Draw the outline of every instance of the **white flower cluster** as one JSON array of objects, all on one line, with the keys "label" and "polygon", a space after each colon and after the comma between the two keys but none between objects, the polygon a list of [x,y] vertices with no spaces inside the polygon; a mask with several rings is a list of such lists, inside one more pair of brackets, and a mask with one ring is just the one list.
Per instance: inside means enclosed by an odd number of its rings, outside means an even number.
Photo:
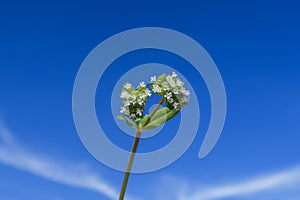
[{"label": "white flower cluster", "polygon": [[[150,86],[151,89],[154,94],[157,94],[163,97],[168,108],[174,110],[172,109],[180,110],[182,106],[186,105],[189,100],[190,92],[184,87],[184,83],[178,78],[176,73],[174,72],[170,75],[163,74],[156,78],[156,76],[151,77]],[[134,120],[143,117],[147,99],[151,96],[151,92],[146,86],[144,82],[141,82],[138,86],[136,91],[131,83],[125,83],[122,89],[120,96],[123,101],[122,106],[120,112],[126,116]]]},{"label": "white flower cluster", "polygon": [[154,93],[164,97],[165,98],[166,106],[171,109],[181,109],[181,107],[187,104],[189,100],[190,92],[184,87],[184,83],[178,78],[176,73],[174,72],[170,75],[163,74],[156,78],[156,76],[152,77],[151,78],[150,85],[151,89]]},{"label": "white flower cluster", "polygon": [[122,89],[120,96],[123,101],[123,103],[120,112],[125,115],[131,118],[132,119],[141,118],[143,117],[143,113],[146,106],[145,102],[146,102],[148,97],[151,96],[151,92],[146,86],[144,82],[141,82],[137,88],[137,90],[136,91],[133,87],[131,83],[125,83]]}]

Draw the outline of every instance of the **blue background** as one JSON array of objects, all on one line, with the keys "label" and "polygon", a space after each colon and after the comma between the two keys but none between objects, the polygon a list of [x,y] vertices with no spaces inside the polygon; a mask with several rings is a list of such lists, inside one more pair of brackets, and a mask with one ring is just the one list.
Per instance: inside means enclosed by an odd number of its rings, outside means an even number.
[{"label": "blue background", "polygon": [[[7,154],[13,160],[18,160],[18,155],[24,152],[26,156],[57,164],[65,171],[79,170],[74,176],[82,173],[95,174],[103,181],[118,192],[124,175],[101,164],[91,156],[81,143],[74,126],[72,114],[72,89],[76,74],[82,62],[91,50],[101,42],[114,34],[133,28],[151,26],[170,28],[186,34],[198,41],[209,53],[217,65],[222,76],[227,91],[228,111],[225,125],[221,138],[212,152],[204,160],[199,160],[197,155],[209,122],[210,114],[210,103],[208,93],[201,77],[195,76],[190,66],[176,56],[161,51],[135,52],[117,60],[105,74],[103,80],[107,90],[113,86],[115,72],[119,76],[132,66],[151,61],[161,62],[175,68],[182,64],[187,67],[178,69],[194,86],[201,103],[202,120],[198,135],[190,148],[177,162],[166,168],[157,172],[130,176],[128,195],[140,199],[181,199],[179,192],[188,193],[182,199],[192,199],[189,195],[210,188],[224,185],[233,187],[251,180],[292,170],[300,166],[300,127],[299,123],[300,105],[300,61],[299,57],[300,33],[300,5],[294,1],[130,1],[0,1],[0,116],[1,132],[6,128],[16,144],[10,150],[4,137],[0,137],[0,199],[10,200],[21,199],[31,200],[96,199],[111,199],[103,192],[98,192],[90,186],[84,187],[58,180],[52,180],[36,172],[34,167],[29,168],[21,161],[16,164],[12,161],[7,161]],[[223,195],[218,199],[299,199],[300,171],[278,186],[260,189],[242,194]],[[121,147],[129,149],[132,141],[128,138],[123,140],[117,138],[118,130],[112,120],[108,118],[111,122],[112,136]],[[151,150],[163,145],[171,136],[165,137],[161,142],[140,146],[140,151]],[[97,110],[111,105],[101,105],[97,102]],[[109,110],[102,111],[111,118]],[[48,167],[54,174],[56,168]],[[97,99],[102,97],[97,92]]]}]

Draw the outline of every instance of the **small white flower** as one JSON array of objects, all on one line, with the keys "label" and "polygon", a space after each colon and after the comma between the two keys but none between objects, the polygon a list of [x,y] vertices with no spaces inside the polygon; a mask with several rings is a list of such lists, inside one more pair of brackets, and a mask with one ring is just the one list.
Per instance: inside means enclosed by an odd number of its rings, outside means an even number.
[{"label": "small white flower", "polygon": [[180,92],[184,95],[187,96],[191,95],[190,94],[190,92],[184,88],[182,88]]},{"label": "small white flower", "polygon": [[168,75],[166,77],[167,82],[169,82],[173,81],[172,78],[172,76]]},{"label": "small white flower", "polygon": [[175,102],[173,105],[175,109],[177,109],[179,104],[180,103]]},{"label": "small white flower", "polygon": [[126,99],[130,96],[128,92],[126,91],[122,91],[120,96],[122,99]]},{"label": "small white flower", "polygon": [[137,102],[139,105],[143,105],[144,103],[145,102],[141,99],[138,99]]},{"label": "small white flower", "polygon": [[183,82],[181,80],[177,79],[176,81],[176,85],[180,87],[183,87]]},{"label": "small white flower", "polygon": [[176,95],[179,94],[179,90],[178,89],[174,89],[173,93]]},{"label": "small white flower", "polygon": [[175,86],[176,88],[176,85],[174,81],[172,80],[170,81],[169,82],[170,86],[174,88]]},{"label": "small white flower", "polygon": [[181,88],[180,92],[183,94],[187,93],[186,92],[186,89],[185,88]]},{"label": "small white flower", "polygon": [[187,97],[183,97],[180,102],[181,104],[185,104],[188,103],[188,98]]},{"label": "small white flower", "polygon": [[172,77],[177,77],[177,74],[174,72],[172,72]]},{"label": "small white flower", "polygon": [[156,84],[154,84],[153,87],[153,92],[156,93],[160,93],[161,92],[161,88]]},{"label": "small white flower", "polygon": [[134,96],[129,99],[129,103],[135,105],[136,103],[136,97]]},{"label": "small white flower", "polygon": [[163,89],[166,91],[168,91],[170,88],[168,83],[164,82],[163,85]]},{"label": "small white flower", "polygon": [[147,97],[147,95],[145,94],[141,94],[139,97],[142,99]]},{"label": "small white flower", "polygon": [[129,115],[129,111],[128,107],[123,106],[123,108],[122,106],[120,112],[126,115]]},{"label": "small white flower", "polygon": [[186,91],[185,95],[188,96],[190,96],[190,94],[189,90],[186,90]]},{"label": "small white flower", "polygon": [[128,89],[127,90],[131,88],[133,86],[129,83],[127,83],[124,87],[126,88],[124,89]]},{"label": "small white flower", "polygon": [[138,108],[136,112],[138,116],[142,116],[142,111],[139,109]]},{"label": "small white flower", "polygon": [[127,101],[125,103],[124,101],[124,106],[129,106],[131,104],[129,103],[131,102]]},{"label": "small white flower", "polygon": [[156,76],[152,76],[154,77],[151,77],[151,82],[156,82]]},{"label": "small white flower", "polygon": [[145,95],[147,95],[149,97],[152,95],[150,90],[148,89],[145,90]]},{"label": "small white flower", "polygon": [[173,98],[169,98],[168,101],[169,103],[173,103],[174,102]]},{"label": "small white flower", "polygon": [[168,75],[166,78],[166,79],[168,83],[171,87],[175,87],[176,85],[174,81],[174,78],[173,77]]},{"label": "small white flower", "polygon": [[146,87],[145,83],[144,82],[140,82],[139,85],[141,87]]},{"label": "small white flower", "polygon": [[167,92],[164,96],[166,97],[164,98],[170,99],[172,97],[172,93],[171,92]]}]

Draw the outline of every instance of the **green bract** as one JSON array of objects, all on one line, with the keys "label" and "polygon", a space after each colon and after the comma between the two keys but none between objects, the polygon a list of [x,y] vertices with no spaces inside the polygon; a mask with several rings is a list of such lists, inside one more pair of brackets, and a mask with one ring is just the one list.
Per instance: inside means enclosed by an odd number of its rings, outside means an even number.
[{"label": "green bract", "polygon": [[175,114],[178,114],[180,110],[171,110],[168,108],[163,108],[159,110],[158,110],[153,116],[150,120],[148,124],[141,125],[141,128],[144,130],[151,130],[163,124],[167,121],[171,119],[177,115]]}]

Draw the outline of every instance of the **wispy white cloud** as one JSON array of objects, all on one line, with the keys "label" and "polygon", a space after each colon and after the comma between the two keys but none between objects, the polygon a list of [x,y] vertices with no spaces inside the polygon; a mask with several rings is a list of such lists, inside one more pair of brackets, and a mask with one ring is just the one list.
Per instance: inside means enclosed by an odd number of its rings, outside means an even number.
[{"label": "wispy white cloud", "polygon": [[[113,200],[118,199],[118,192],[112,185],[98,175],[85,168],[77,167],[78,163],[63,162],[47,158],[32,152],[25,148],[16,141],[10,131],[3,126],[0,121],[0,163],[26,171],[49,180],[68,185],[87,189],[98,192]],[[238,181],[230,182],[222,184],[209,186],[194,187],[195,184],[177,179],[176,180],[168,178],[167,183],[163,183],[159,186],[157,186],[157,191],[152,191],[158,195],[158,197],[152,197],[155,199],[199,200],[214,200],[228,198],[240,198],[246,195],[265,194],[276,191],[283,188],[288,189],[291,185],[296,185],[300,183],[300,164],[299,166],[272,173],[258,176],[254,176]]]},{"label": "wispy white cloud", "polygon": [[98,175],[85,168],[81,167],[75,167],[79,165],[76,163],[70,163],[62,162],[47,158],[47,157],[38,155],[21,146],[13,137],[13,136],[7,128],[0,123],[0,163],[19,169],[26,171],[49,180],[68,185],[87,189],[95,191],[100,193],[113,200],[118,199],[118,192],[108,182],[104,180]]},{"label": "wispy white cloud", "polygon": [[193,192],[189,191],[188,194],[186,191],[181,193],[178,199],[181,200],[211,200],[222,199],[230,197],[235,197],[235,198],[247,195],[252,195],[262,193],[262,194],[266,193],[270,191],[278,190],[280,188],[287,188],[294,185],[296,183],[300,184],[300,166],[292,168],[273,173],[268,175],[258,176],[254,178],[250,178],[247,180],[239,181],[231,183],[226,183],[223,185],[208,187],[197,189]]}]

